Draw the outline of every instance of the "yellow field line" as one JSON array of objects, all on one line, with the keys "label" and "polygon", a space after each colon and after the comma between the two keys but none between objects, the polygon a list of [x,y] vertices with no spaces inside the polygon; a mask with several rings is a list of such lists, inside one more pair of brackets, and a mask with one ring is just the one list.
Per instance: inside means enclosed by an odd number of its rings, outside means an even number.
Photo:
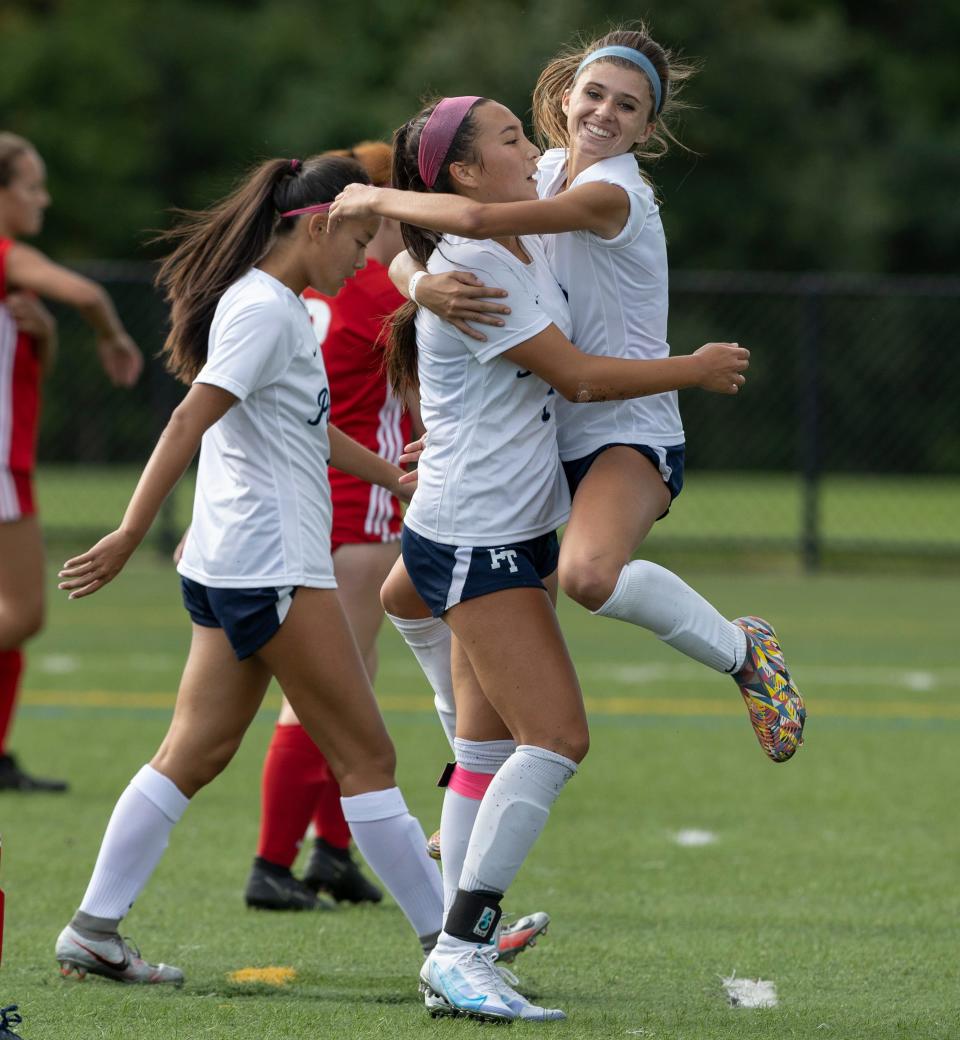
[{"label": "yellow field line", "polygon": [[[720,700],[679,696],[671,698],[623,697],[584,698],[589,714],[615,716],[713,717],[739,715],[744,709],[738,699]],[[63,691],[30,690],[24,694],[24,704],[58,708],[139,708],[172,709],[176,696],[170,692],[141,692],[121,693],[101,690]],[[808,711],[815,716],[847,718],[934,719],[960,719],[960,705],[903,701],[850,701],[843,703],[827,700],[808,704]],[[432,698],[415,695],[379,695],[378,700],[383,710],[404,713],[429,712],[434,711]]]}]

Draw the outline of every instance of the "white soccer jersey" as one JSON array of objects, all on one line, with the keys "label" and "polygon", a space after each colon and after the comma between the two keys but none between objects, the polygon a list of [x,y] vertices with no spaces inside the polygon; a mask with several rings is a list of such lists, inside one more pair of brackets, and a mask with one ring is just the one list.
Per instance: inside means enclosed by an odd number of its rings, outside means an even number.
[{"label": "white soccer jersey", "polygon": [[217,307],[209,335],[208,358],[195,381],[222,387],[240,400],[203,435],[192,524],[178,569],[182,575],[213,588],[244,588],[283,586],[336,587],[330,549],[331,505],[327,468],[329,449],[327,423],[331,400],[323,359],[304,304],[287,286],[255,267],[226,290]]},{"label": "white soccer jersey", "polygon": [[427,264],[431,273],[468,269],[485,283],[509,290],[511,311],[503,328],[484,326],[487,342],[473,340],[422,307],[416,317],[421,408],[429,440],[418,465],[418,485],[404,521],[415,532],[439,544],[488,546],[529,539],[552,531],[569,516],[569,495],[558,457],[554,414],[560,396],[538,377],[500,357],[506,351],[525,342],[554,323],[569,336],[570,316],[563,294],[552,275],[539,237],[521,239],[532,261],[528,266],[496,242],[445,236]]},{"label": "white soccer jersey", "polygon": [[[608,241],[591,232],[581,231],[544,236],[544,244],[554,274],[568,297],[573,320],[573,342],[585,353],[640,359],[659,359],[670,355],[667,341],[668,275],[665,239],[657,204],[651,188],[643,181],[632,153],[597,161],[576,177],[570,188],[599,180],[618,185],[626,191],[631,205],[627,222],[619,235]],[[561,399],[557,411],[560,457],[566,461],[581,458],[611,441],[673,447],[684,442],[676,391],[633,400],[574,405]],[[564,186],[566,175],[566,151],[551,148],[539,162],[538,193],[545,198],[555,196]]]}]

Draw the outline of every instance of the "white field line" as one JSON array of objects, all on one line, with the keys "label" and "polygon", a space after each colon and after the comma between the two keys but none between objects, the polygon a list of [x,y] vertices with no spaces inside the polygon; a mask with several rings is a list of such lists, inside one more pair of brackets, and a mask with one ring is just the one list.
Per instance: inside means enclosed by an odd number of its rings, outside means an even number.
[{"label": "white field line", "polygon": [[675,833],[673,837],[676,844],[682,847],[700,847],[716,843],[717,836],[713,831],[694,829],[684,829]]}]

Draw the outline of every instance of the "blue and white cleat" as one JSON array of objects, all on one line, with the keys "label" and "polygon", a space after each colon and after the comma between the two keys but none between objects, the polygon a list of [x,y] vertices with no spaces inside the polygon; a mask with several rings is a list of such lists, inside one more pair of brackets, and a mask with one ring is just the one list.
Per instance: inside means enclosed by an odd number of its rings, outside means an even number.
[{"label": "blue and white cleat", "polygon": [[425,1005],[432,1017],[467,1017],[483,1021],[506,1022],[517,1020],[549,1021],[566,1019],[564,1011],[534,1005],[511,987],[510,982],[516,978],[495,967],[496,951],[492,945],[457,944],[445,943],[442,951],[438,945],[423,964],[420,976]]}]

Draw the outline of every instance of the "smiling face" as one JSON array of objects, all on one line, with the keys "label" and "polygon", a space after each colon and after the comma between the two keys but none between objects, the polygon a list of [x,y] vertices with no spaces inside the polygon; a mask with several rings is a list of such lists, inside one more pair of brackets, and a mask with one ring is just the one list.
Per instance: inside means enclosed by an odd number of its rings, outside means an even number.
[{"label": "smiling face", "polygon": [[323,294],[334,297],[347,280],[364,267],[366,260],[366,248],[377,232],[381,221],[377,216],[363,219],[346,219],[338,222],[333,231],[326,233],[327,217],[319,214],[310,218],[306,231],[309,242],[306,251],[306,264],[309,284]]},{"label": "smiling face", "polygon": [[16,157],[11,164],[11,176],[8,184],[0,189],[0,228],[11,237],[30,236],[38,234],[42,227],[44,210],[52,202],[46,188],[46,173],[44,164],[36,152],[30,149]]},{"label": "smiling face", "polygon": [[463,193],[480,202],[502,202],[534,200],[538,197],[535,179],[539,150],[526,138],[521,121],[507,108],[498,102],[490,101],[475,108],[473,115],[477,132],[474,145],[479,158],[476,162],[451,164],[451,182]]},{"label": "smiling face", "polygon": [[646,75],[638,68],[627,68],[600,59],[586,66],[572,87],[563,96],[562,107],[566,117],[571,150],[594,161],[628,152],[648,139],[655,129],[652,90]]}]

